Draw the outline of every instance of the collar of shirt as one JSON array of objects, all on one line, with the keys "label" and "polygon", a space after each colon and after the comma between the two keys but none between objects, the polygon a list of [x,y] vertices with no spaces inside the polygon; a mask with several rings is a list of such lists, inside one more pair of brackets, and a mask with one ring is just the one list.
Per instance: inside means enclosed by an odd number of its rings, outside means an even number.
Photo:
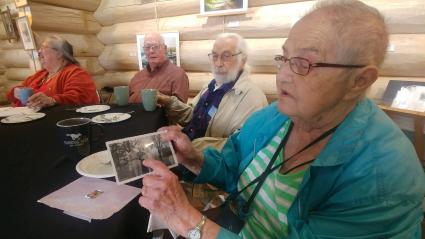
[{"label": "collar of shirt", "polygon": [[149,73],[150,74],[154,74],[160,71],[165,68],[169,63],[170,65],[170,62],[168,58],[167,60],[166,60],[161,64],[156,67],[152,70],[149,64],[148,63],[146,69]]}]

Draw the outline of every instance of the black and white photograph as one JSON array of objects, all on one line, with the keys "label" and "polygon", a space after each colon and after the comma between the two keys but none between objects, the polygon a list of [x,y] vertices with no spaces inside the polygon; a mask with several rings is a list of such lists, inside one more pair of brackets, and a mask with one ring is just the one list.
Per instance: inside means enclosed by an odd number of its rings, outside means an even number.
[{"label": "black and white photograph", "polygon": [[35,49],[35,43],[32,32],[30,26],[29,21],[27,16],[24,16],[17,18],[16,21],[21,39],[25,50],[31,50]]},{"label": "black and white photograph", "polygon": [[7,7],[6,10],[2,11],[1,14],[1,19],[3,23],[4,28],[6,33],[6,39],[10,40],[13,39],[17,39],[18,37],[16,29],[16,27],[12,18],[9,7]]},{"label": "black and white photograph", "polygon": [[161,132],[147,134],[106,142],[107,148],[112,157],[112,165],[114,170],[116,181],[119,184],[127,183],[138,179],[151,172],[151,170],[142,164],[144,159],[151,158],[161,161],[170,168],[177,166],[177,163],[174,151],[171,142],[162,140],[161,137]]}]

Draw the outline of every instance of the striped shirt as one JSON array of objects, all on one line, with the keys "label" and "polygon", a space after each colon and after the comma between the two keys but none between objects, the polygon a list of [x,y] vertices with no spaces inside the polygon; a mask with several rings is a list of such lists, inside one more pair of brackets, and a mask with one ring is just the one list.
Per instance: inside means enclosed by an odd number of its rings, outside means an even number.
[{"label": "striped shirt", "polygon": [[[288,235],[288,230],[287,213],[296,196],[306,170],[302,170],[298,172],[286,175],[279,173],[278,169],[269,174],[264,182],[250,207],[252,214],[248,217],[245,225],[239,234],[244,238],[286,238]],[[267,146],[260,150],[242,174],[238,183],[239,190],[243,188],[261,174],[265,170],[273,155],[276,151],[278,146],[288,131],[290,123],[289,119],[272,139]],[[256,186],[256,183],[247,189],[242,193],[242,197],[247,201]],[[273,165],[277,165],[283,161],[281,152]]]}]

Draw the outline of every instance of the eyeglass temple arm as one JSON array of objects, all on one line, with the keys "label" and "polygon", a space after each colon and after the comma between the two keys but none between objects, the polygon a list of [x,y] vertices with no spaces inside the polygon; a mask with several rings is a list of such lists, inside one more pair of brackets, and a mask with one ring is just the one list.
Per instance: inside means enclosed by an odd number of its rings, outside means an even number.
[{"label": "eyeglass temple arm", "polygon": [[314,63],[316,64],[311,64],[312,67],[329,67],[346,68],[361,68],[367,66],[365,65],[349,65],[339,64],[323,63]]}]

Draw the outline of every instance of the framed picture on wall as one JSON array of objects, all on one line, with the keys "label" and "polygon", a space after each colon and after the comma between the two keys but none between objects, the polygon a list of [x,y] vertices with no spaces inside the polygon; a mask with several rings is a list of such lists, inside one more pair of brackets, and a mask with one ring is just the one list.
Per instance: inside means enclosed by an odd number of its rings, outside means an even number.
[{"label": "framed picture on wall", "polygon": [[241,14],[246,12],[248,7],[248,0],[200,0],[200,15],[203,16],[215,16],[224,15]]},{"label": "framed picture on wall", "polygon": [[15,2],[15,6],[18,7],[22,7],[28,5],[28,1],[26,0],[14,0]]},{"label": "framed picture on wall", "polygon": [[20,36],[25,50],[31,50],[35,49],[35,42],[33,36],[27,16],[23,16],[16,19],[16,21],[18,28],[19,34]]},{"label": "framed picture on wall", "polygon": [[13,20],[11,16],[9,7],[7,7],[6,10],[1,12],[1,17],[6,34],[6,39],[10,40],[13,39],[17,39],[18,37],[16,30],[16,27]]},{"label": "framed picture on wall", "polygon": [[[161,34],[164,39],[164,42],[167,48],[166,49],[166,53],[169,60],[174,64],[178,66],[180,66],[179,50],[179,33],[177,32],[165,32]],[[136,35],[137,43],[138,56],[139,68],[141,70],[146,68],[148,63],[148,59],[145,53],[144,44],[144,39],[145,35]]]}]

